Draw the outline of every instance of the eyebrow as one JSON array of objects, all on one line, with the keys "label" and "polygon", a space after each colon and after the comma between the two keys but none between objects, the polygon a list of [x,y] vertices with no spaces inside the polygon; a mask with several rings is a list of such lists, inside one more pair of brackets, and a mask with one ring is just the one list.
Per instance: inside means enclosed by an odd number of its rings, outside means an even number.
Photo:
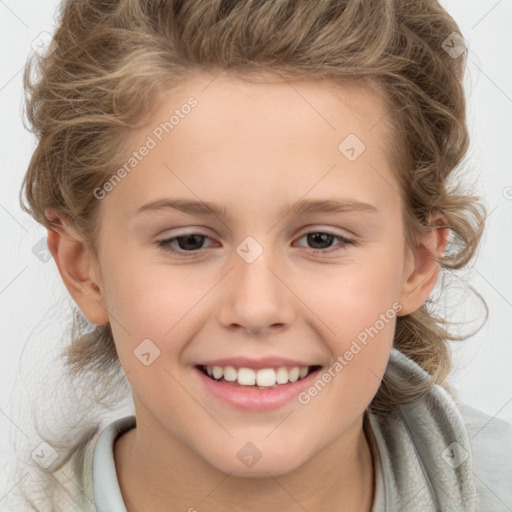
[{"label": "eyebrow", "polygon": [[[372,213],[377,214],[379,211],[374,205],[364,202],[346,199],[326,199],[322,200],[300,200],[292,206],[288,206],[279,212],[279,217],[290,214],[294,216],[303,215],[309,213],[340,213],[349,212]],[[231,221],[233,218],[224,207],[212,202],[183,199],[174,199],[164,198],[148,202],[141,206],[136,212],[136,214],[162,210],[173,209],[189,214],[210,217],[214,216],[224,220]]]}]

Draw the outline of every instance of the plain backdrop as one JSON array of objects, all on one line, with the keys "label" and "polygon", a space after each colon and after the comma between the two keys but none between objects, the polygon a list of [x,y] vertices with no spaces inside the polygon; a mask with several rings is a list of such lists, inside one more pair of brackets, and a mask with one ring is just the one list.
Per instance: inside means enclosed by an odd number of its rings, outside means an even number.
[{"label": "plain backdrop", "polygon": [[[480,324],[484,310],[471,293],[463,278],[483,296],[489,307],[489,320],[477,334],[457,346],[454,352],[455,368],[452,375],[452,381],[462,401],[492,416],[512,422],[512,337],[510,333],[512,313],[512,168],[510,154],[512,143],[512,0],[442,0],[442,4],[458,23],[468,45],[468,66],[465,82],[468,101],[468,122],[471,134],[471,145],[464,168],[478,186],[477,193],[483,196],[489,212],[487,229],[477,258],[470,272],[453,277],[453,291],[441,303],[451,319],[467,323],[464,328],[469,332]],[[1,145],[0,225],[2,230],[0,288],[0,421],[1,459],[6,465],[13,455],[3,433],[21,432],[28,437],[33,436],[20,413],[24,398],[37,391],[39,373],[44,373],[45,354],[53,354],[64,342],[70,312],[68,295],[52,259],[40,256],[47,232],[20,209],[18,199],[21,182],[35,144],[34,138],[22,126],[22,71],[33,42],[42,31],[53,33],[57,0],[0,0],[0,63]],[[27,355],[36,354],[36,360],[23,370],[19,362],[23,347]],[[0,489],[0,508],[10,488]]]}]

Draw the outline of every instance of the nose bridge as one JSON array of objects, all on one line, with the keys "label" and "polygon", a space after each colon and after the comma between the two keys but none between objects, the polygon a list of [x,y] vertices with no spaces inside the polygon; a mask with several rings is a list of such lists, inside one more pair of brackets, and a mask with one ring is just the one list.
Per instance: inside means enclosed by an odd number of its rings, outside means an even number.
[{"label": "nose bridge", "polygon": [[[271,236],[270,235],[265,238],[265,246],[261,243],[251,236],[246,237],[236,248],[237,257],[235,260],[235,279],[237,284],[236,289],[244,293],[255,295],[262,299],[277,300],[280,293],[278,289],[282,285],[277,278],[273,269],[280,266],[276,261],[274,248],[270,245]],[[259,240],[263,239],[260,235]]]},{"label": "nose bridge", "polygon": [[[252,332],[258,332],[268,327],[287,324],[291,321],[291,313],[290,292],[283,282],[285,277],[279,275],[283,266],[275,259],[276,252],[270,247],[265,247],[252,236],[248,236],[235,249],[237,254],[234,255],[234,266],[230,275],[231,282],[227,289],[229,294],[223,296],[219,314],[221,322],[226,326],[236,324],[243,327]],[[264,240],[269,240],[273,238],[269,234]]]}]

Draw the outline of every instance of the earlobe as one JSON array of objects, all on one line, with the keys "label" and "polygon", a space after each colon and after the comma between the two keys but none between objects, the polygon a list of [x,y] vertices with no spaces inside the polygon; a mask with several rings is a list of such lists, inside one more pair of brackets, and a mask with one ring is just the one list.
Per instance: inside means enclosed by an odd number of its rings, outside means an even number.
[{"label": "earlobe", "polygon": [[79,308],[89,321],[97,325],[102,325],[108,323],[109,319],[101,291],[101,283],[96,269],[97,265],[96,259],[91,249],[80,237],[66,220],[52,209],[46,208],[45,213],[46,217],[52,222],[53,228],[47,230],[48,235],[47,240],[48,247],[52,255],[64,284]]},{"label": "earlobe", "polygon": [[409,252],[409,262],[411,262],[406,272],[401,294],[399,301],[402,306],[400,316],[412,313],[422,306],[434,288],[438,279],[440,268],[440,263],[435,259],[443,256],[448,241],[450,236],[450,231],[445,218],[441,214],[437,214],[430,219],[430,224],[433,228],[421,241],[413,252]]}]

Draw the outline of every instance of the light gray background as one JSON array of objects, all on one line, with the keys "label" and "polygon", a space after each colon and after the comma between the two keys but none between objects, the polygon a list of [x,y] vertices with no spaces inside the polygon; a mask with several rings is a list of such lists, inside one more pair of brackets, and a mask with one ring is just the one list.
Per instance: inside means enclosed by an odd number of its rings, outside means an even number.
[{"label": "light gray background", "polygon": [[[471,145],[466,161],[466,168],[478,185],[477,193],[484,197],[489,209],[488,226],[478,257],[467,279],[485,298],[490,310],[488,322],[475,336],[457,346],[454,357],[456,367],[451,378],[462,401],[489,414],[512,422],[512,339],[510,332],[512,313],[512,179],[510,151],[512,144],[512,0],[442,0],[442,4],[457,21],[469,46],[468,70],[466,84]],[[56,1],[0,1],[0,59],[1,149],[0,224],[2,231],[0,289],[1,340],[0,347],[0,445],[2,465],[8,464],[13,455],[5,439],[5,432],[25,435],[35,447],[38,441],[26,423],[25,401],[37,394],[41,379],[47,378],[48,362],[65,338],[70,309],[68,295],[52,259],[44,263],[33,254],[33,247],[46,236],[45,230],[20,210],[18,202],[20,184],[34,147],[34,139],[22,126],[22,71],[32,43],[42,31],[53,32]],[[451,301],[450,318],[459,321],[471,321],[465,328],[469,331],[477,326],[484,310],[469,294],[459,274]],[[26,345],[24,353],[30,357],[26,366],[19,368],[20,351]],[[2,499],[14,484],[0,491],[0,509],[6,501]],[[46,406],[50,397],[41,397],[41,404]]]}]

